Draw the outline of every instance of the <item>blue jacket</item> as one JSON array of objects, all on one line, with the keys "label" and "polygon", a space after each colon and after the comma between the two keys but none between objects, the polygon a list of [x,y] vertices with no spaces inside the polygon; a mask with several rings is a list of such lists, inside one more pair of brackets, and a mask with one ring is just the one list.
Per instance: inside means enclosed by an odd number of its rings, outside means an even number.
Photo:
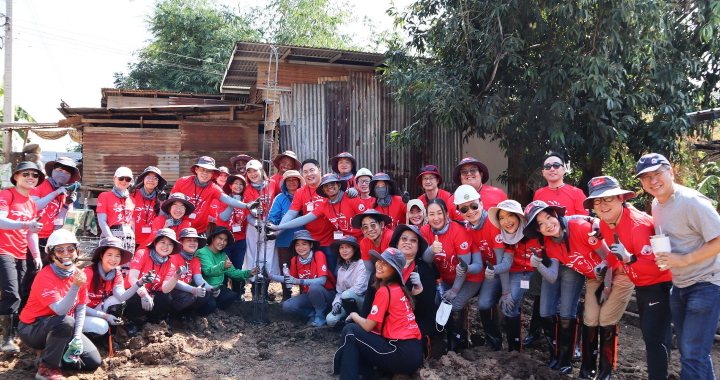
[{"label": "blue jacket", "polygon": [[[274,200],[268,217],[270,222],[277,225],[279,224],[283,216],[289,211],[293,198],[287,190],[284,183],[281,185],[281,192]],[[283,231],[281,235],[275,240],[275,246],[281,248],[285,248],[289,247],[290,243],[293,238],[294,232],[304,228],[301,227],[299,228],[291,229]]]}]

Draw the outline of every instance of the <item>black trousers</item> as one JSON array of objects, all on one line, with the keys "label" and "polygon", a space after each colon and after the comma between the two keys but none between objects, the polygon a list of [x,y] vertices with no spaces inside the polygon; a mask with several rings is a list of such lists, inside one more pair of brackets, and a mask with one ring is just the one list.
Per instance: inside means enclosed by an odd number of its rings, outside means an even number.
[{"label": "black trousers", "polygon": [[207,304],[214,297],[207,291],[204,297],[199,297],[188,292],[180,290],[176,288],[170,292],[171,300],[171,305],[174,310],[179,312],[186,311],[191,312],[194,310],[203,310]]},{"label": "black trousers", "polygon": [[65,368],[94,370],[99,367],[102,362],[101,356],[92,342],[83,334],[81,335],[83,347],[80,357],[81,363],[67,363],[62,360],[63,355],[74,335],[75,319],[69,316],[56,316],[41,317],[37,318],[33,324],[27,324],[20,322],[18,328],[18,334],[23,343],[37,350],[44,350],[41,359],[42,364],[50,368],[60,368],[62,364]]},{"label": "black trousers", "polygon": [[161,291],[150,291],[149,293],[153,298],[153,309],[150,311],[143,310],[140,296],[136,292],[127,302],[127,308],[125,312],[126,317],[131,320],[138,320],[145,316],[150,317],[161,318],[171,311],[171,298],[170,294],[166,294]]},{"label": "black trousers", "polygon": [[[34,259],[28,248],[26,255],[27,261],[27,268],[25,276],[22,284],[21,299],[21,303],[19,309],[21,312],[24,307],[28,301],[32,285],[36,276],[40,270],[35,268],[34,263]],[[47,254],[46,254],[45,250],[47,243],[48,238],[38,238],[39,246],[40,256],[43,263],[45,263],[46,258]]]},{"label": "black trousers", "polygon": [[228,309],[234,303],[238,296],[238,294],[230,289],[225,285],[220,285],[221,292],[219,296],[214,299],[217,308],[224,310]]},{"label": "black trousers", "polygon": [[344,327],[341,338],[340,348],[336,351],[334,359],[334,372],[340,374],[340,380],[358,380],[360,375],[367,379],[372,379],[374,366],[380,370],[393,373],[406,374],[412,373],[422,365],[423,359],[423,349],[421,341],[417,339],[399,340],[391,340],[371,332],[367,332],[361,327],[353,322]]},{"label": "black trousers", "polygon": [[21,289],[26,271],[26,260],[19,260],[10,255],[0,254],[0,315],[7,315],[19,313],[19,307],[21,303]]},{"label": "black trousers", "polygon": [[668,376],[668,362],[670,358],[672,337],[671,322],[671,312],[669,304],[669,297],[672,281],[645,286],[639,286],[635,288],[642,332],[646,347],[648,380],[666,380]]}]

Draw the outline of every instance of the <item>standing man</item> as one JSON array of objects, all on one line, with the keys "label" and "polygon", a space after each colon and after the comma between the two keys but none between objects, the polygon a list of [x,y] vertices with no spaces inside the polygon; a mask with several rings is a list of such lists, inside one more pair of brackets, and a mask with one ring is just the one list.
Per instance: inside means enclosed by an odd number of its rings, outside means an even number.
[{"label": "standing man", "polygon": [[566,207],[566,215],[589,215],[588,211],[583,207],[583,203],[586,198],[582,190],[570,185],[564,184],[564,177],[566,170],[563,156],[559,153],[555,152],[549,152],[543,159],[542,173],[547,182],[547,186],[537,190],[534,195],[533,200],[541,200],[550,205]]},{"label": "standing man", "polygon": [[[422,187],[425,192],[417,198],[422,202],[426,209],[429,201],[436,198],[440,198],[448,205],[454,205],[454,196],[449,192],[438,187],[443,183],[443,179],[439,172],[438,168],[434,165],[427,165],[421,168],[421,172],[416,179],[416,183]],[[456,209],[449,210],[451,218],[464,223],[464,219],[461,213]]]},{"label": "standing man", "polygon": [[355,176],[355,184],[356,188],[359,193],[359,198],[361,203],[360,210],[364,212],[365,210],[372,209],[375,202],[375,198],[370,196],[370,183],[374,174],[368,169],[366,168],[362,168],[358,170]]},{"label": "standing man", "polygon": [[348,188],[353,188],[356,186],[355,181],[355,176],[357,172],[357,163],[355,158],[349,152],[343,152],[330,159],[331,169],[333,172],[339,175],[340,179],[346,181]]},{"label": "standing man", "polygon": [[504,200],[508,199],[504,191],[501,189],[485,184],[489,179],[489,172],[487,166],[481,162],[471,157],[467,157],[462,159],[458,165],[453,169],[453,180],[456,185],[470,185],[480,194],[483,201],[483,206],[486,211],[490,208],[495,206]]},{"label": "standing man", "polygon": [[664,234],[669,237],[671,252],[655,252],[656,262],[661,270],[671,270],[673,286],[670,292],[670,306],[681,357],[681,380],[698,379],[715,379],[712,361],[710,354],[720,313],[720,237],[720,217],[708,198],[694,190],[674,183],[674,172],[668,160],[660,154],[653,153],[641,156],[636,168],[636,178],[640,179],[643,189],[655,198],[652,207],[656,235]]},{"label": "standing man", "polygon": [[245,154],[240,154],[230,159],[231,166],[235,169],[237,174],[244,176],[246,176],[246,164],[250,161],[255,159]]}]

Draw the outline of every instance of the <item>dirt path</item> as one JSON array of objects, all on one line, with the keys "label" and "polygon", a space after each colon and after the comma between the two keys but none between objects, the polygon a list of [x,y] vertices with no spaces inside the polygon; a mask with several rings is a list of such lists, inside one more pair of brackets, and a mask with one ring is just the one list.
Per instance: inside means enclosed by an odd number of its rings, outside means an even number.
[{"label": "dirt path", "polygon": [[[105,360],[103,366],[92,373],[64,371],[68,379],[189,379],[193,378],[220,379],[337,379],[331,372],[333,355],[339,341],[339,331],[326,327],[317,329],[305,327],[305,319],[284,315],[280,303],[272,303],[267,307],[268,324],[260,326],[252,324],[253,310],[251,304],[235,305],[226,312],[220,310],[207,318],[198,318],[192,326],[172,320],[171,324],[146,325],[141,336],[130,339],[119,334],[118,339],[126,349]],[[409,378],[429,380],[451,379],[529,379],[540,380],[563,379],[558,373],[538,366],[546,357],[541,345],[521,353],[491,352],[483,346],[445,355],[438,354]],[[638,380],[646,378],[644,342],[635,318],[624,318],[620,325],[618,367],[613,380]],[[32,379],[35,373],[34,365],[35,353],[24,344],[19,355],[0,355],[0,377],[4,379]],[[671,379],[677,379],[679,372],[679,353],[675,348],[672,353]],[[716,369],[716,376],[720,376],[720,346],[716,345],[712,353]],[[280,296],[280,286],[274,283],[270,290]],[[433,351],[441,351],[442,343],[436,339]],[[479,330],[477,318],[473,316],[473,330]],[[526,302],[523,306],[527,320],[530,305]],[[389,380],[393,377],[377,373],[377,378]],[[577,376],[577,367],[572,377]]]}]

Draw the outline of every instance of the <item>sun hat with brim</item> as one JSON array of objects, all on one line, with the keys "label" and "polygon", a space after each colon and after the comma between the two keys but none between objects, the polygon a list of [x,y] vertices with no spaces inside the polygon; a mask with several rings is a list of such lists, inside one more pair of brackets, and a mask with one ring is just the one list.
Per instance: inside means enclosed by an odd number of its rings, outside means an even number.
[{"label": "sun hat with brim", "polygon": [[219,171],[215,164],[215,160],[211,157],[207,156],[203,156],[198,159],[198,161],[195,165],[191,166],[190,171],[192,174],[196,174],[196,168],[200,167],[209,170],[213,171],[213,179],[219,175]]},{"label": "sun hat with brim", "polygon": [[461,160],[458,165],[454,168],[453,173],[453,180],[456,185],[461,185],[460,171],[462,166],[470,164],[476,166],[481,173],[483,174],[482,179],[482,184],[486,183],[489,179],[489,172],[487,166],[481,162],[474,158],[470,157],[466,157]]},{"label": "sun hat with brim", "polygon": [[45,179],[45,174],[39,169],[38,165],[33,162],[27,161],[18,164],[18,165],[13,173],[13,176],[11,176],[11,183],[15,186],[18,184],[14,177],[15,174],[20,173],[24,171],[31,170],[39,173],[38,182],[36,186],[39,186]]},{"label": "sun hat with brim", "polygon": [[231,165],[234,169],[237,162],[242,160],[243,161],[250,162],[248,161],[254,160],[254,158],[245,154],[240,154],[230,159],[230,161]]},{"label": "sun hat with brim", "polygon": [[420,186],[422,187],[422,177],[427,174],[432,174],[438,177],[438,186],[442,184],[443,182],[443,178],[439,172],[438,168],[434,165],[426,165],[420,169],[420,173],[416,178],[416,183]]},{"label": "sun hat with brim", "polygon": [[324,191],[323,186],[328,183],[337,182],[340,184],[340,191],[346,191],[348,186],[346,181],[342,180],[337,174],[331,173],[323,176],[321,182],[317,188],[316,194],[324,198],[328,198],[327,194]]},{"label": "sun hat with brim", "polygon": [[196,228],[188,227],[181,230],[178,240],[182,243],[182,239],[189,238],[196,238],[198,241],[198,250],[206,246],[207,240],[206,238],[198,234]]},{"label": "sun hat with brim", "polygon": [[593,199],[621,195],[624,202],[635,197],[635,192],[622,189],[616,179],[610,176],[593,177],[588,183],[588,189],[589,195],[583,202],[583,208],[588,209],[593,209]]},{"label": "sun hat with brim", "polygon": [[361,229],[362,224],[362,220],[366,217],[370,216],[378,222],[385,222],[386,226],[392,223],[392,218],[389,216],[381,213],[376,210],[372,209],[367,209],[364,213],[353,216],[351,220],[351,226],[354,228]]},{"label": "sun hat with brim", "polygon": [[355,175],[357,171],[357,164],[356,160],[353,155],[347,152],[343,152],[335,156],[330,159],[330,163],[332,171],[339,174],[338,163],[341,158],[346,158],[352,161],[352,165],[351,172]]},{"label": "sun hat with brim", "polygon": [[170,239],[173,242],[174,246],[173,250],[170,254],[175,254],[179,253],[182,249],[182,245],[176,238],[176,234],[174,230],[168,228],[164,228],[157,231],[156,235],[152,241],[145,246],[149,248],[155,249],[155,245],[161,238],[166,237]]},{"label": "sun hat with brim", "polygon": [[279,168],[280,160],[284,157],[286,157],[292,159],[294,163],[293,169],[298,171],[302,169],[302,164],[300,160],[298,158],[296,153],[290,150],[286,150],[275,157],[272,162],[276,169],[281,169]]},{"label": "sun hat with brim", "polygon": [[526,227],[523,231],[524,236],[531,238],[541,238],[542,234],[535,230],[535,219],[540,212],[545,211],[555,211],[558,218],[559,218],[565,215],[565,207],[559,206],[549,205],[543,201],[537,199],[526,206],[524,213],[527,223]]},{"label": "sun hat with brim", "polygon": [[258,171],[263,171],[264,173],[264,170],[261,162],[257,160],[252,160],[248,162],[246,166],[246,169],[254,169]]},{"label": "sun hat with brim", "polygon": [[637,164],[636,169],[636,174],[634,178],[637,179],[641,175],[645,173],[654,171],[660,168],[664,164],[670,166],[670,163],[663,155],[655,153],[651,153],[645,155],[640,158]]},{"label": "sun hat with brim", "polygon": [[65,170],[72,174],[66,185],[72,184],[80,180],[80,172],[74,160],[69,157],[59,157],[54,161],[48,161],[45,165],[45,172],[48,177],[52,176],[52,173],[55,167],[55,166],[59,165]]},{"label": "sun hat with brim", "polygon": [[394,231],[389,244],[390,247],[397,248],[401,236],[404,232],[409,230],[413,232],[417,235],[418,239],[418,249],[416,253],[417,257],[421,257],[429,245],[425,238],[422,235],[419,228],[417,226],[404,224],[399,224]]},{"label": "sun hat with brim", "polygon": [[130,262],[134,254],[130,251],[125,249],[123,243],[119,238],[113,236],[111,237],[101,239],[98,247],[94,250],[93,255],[91,261],[95,264],[99,263],[103,254],[110,248],[118,249],[121,253],[121,260],[118,266],[120,266]]},{"label": "sun hat with brim", "polygon": [[491,223],[497,228],[502,229],[499,222],[498,215],[499,211],[503,210],[517,215],[522,223],[527,223],[527,220],[521,205],[520,203],[514,200],[506,200],[501,202],[497,206],[491,207],[488,211],[488,217]]},{"label": "sun hat with brim", "polygon": [[389,185],[390,191],[390,195],[400,195],[400,192],[397,183],[391,179],[389,175],[381,172],[382,173],[376,173],[373,177],[370,183],[369,194],[372,197],[376,197],[374,190],[376,185],[378,181],[383,181]]},{"label": "sun hat with brim", "polygon": [[157,189],[161,190],[167,185],[167,181],[162,177],[162,173],[159,168],[152,166],[148,166],[150,167],[145,168],[142,174],[137,177],[136,182],[138,184],[142,184],[146,176],[151,173],[155,174],[158,178],[158,182]]},{"label": "sun hat with brim", "polygon": [[[282,189],[288,179],[293,178],[294,178],[298,179],[299,183],[299,187],[301,187],[305,185],[305,180],[302,176],[299,171],[295,170],[287,170],[283,175],[283,177],[280,182],[279,185]],[[285,189],[287,189],[286,186]]]},{"label": "sun hat with brim", "polygon": [[216,169],[219,171],[219,174],[225,173],[224,174],[230,175],[229,169],[228,168],[224,166],[221,166]]},{"label": "sun hat with brim", "polygon": [[184,204],[186,208],[184,216],[187,216],[191,214],[195,211],[195,206],[190,202],[185,194],[177,192],[178,193],[172,193],[162,204],[160,208],[170,218],[170,208],[174,202],[180,202]]},{"label": "sun hat with brim", "polygon": [[306,230],[297,230],[294,234],[289,246],[290,253],[293,255],[297,255],[295,248],[295,243],[299,240],[304,240],[312,243],[312,252],[316,252],[320,250],[320,242],[317,240],[312,238],[311,234]]},{"label": "sun hat with brim", "polygon": [[339,249],[341,244],[346,244],[354,247],[357,253],[360,249],[360,246],[356,238],[350,235],[346,235],[339,239],[332,242],[330,246],[330,251],[335,257],[340,258]]},{"label": "sun hat with brim", "polygon": [[234,180],[240,179],[244,182],[244,186],[247,186],[247,181],[245,177],[239,174],[232,174],[234,175],[229,175],[225,184],[223,187],[223,191],[228,195],[232,195],[232,184],[236,181]]},{"label": "sun hat with brim", "polygon": [[207,241],[211,243],[214,237],[217,236],[221,234],[225,234],[227,238],[228,242],[227,241],[227,246],[233,245],[235,241],[232,232],[227,228],[223,226],[216,226],[211,234],[207,237]]},{"label": "sun hat with brim", "polygon": [[400,281],[403,286],[405,283],[402,274],[406,261],[404,254],[396,248],[387,248],[381,254],[374,250],[370,250],[369,254],[373,264],[378,260],[382,260],[388,263],[392,267],[396,270],[399,275]]}]

